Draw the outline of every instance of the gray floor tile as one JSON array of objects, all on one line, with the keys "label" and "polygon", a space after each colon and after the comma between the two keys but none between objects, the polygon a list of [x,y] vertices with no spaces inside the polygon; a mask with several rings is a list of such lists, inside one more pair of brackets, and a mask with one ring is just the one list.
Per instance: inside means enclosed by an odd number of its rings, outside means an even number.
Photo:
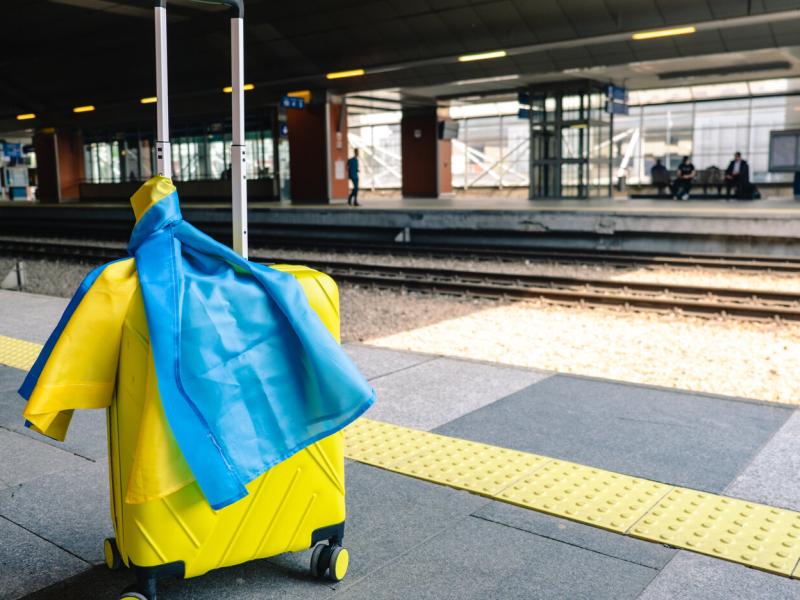
[{"label": "gray floor tile", "polygon": [[99,564],[103,561],[102,544],[104,538],[114,536],[110,517],[107,467],[105,463],[87,463],[80,467],[42,477],[0,491],[0,515],[20,525],[88,562]]},{"label": "gray floor tile", "polygon": [[0,517],[0,600],[9,600],[21,597],[27,593],[40,589],[89,568],[86,563],[20,527]]},{"label": "gray floor tile", "polygon": [[[0,365],[0,394],[7,392],[16,393],[25,378],[25,372],[18,369],[11,368],[4,365]],[[18,406],[24,406],[24,401],[18,395],[17,397],[19,401]]]},{"label": "gray floor tile", "polygon": [[7,382],[9,389],[4,390],[0,386],[0,427],[13,431],[38,442],[97,461],[105,461],[107,456],[106,415],[105,410],[83,410],[75,411],[64,442],[52,440],[25,427],[22,415],[26,401],[15,392],[24,378],[24,372],[0,365],[0,384]]},{"label": "gray floor tile", "polygon": [[400,555],[389,568],[374,572],[362,580],[352,579],[336,596],[350,600],[394,600],[405,598],[420,600],[524,600],[547,599],[591,600],[635,598],[655,576],[655,570],[501,525],[470,517],[444,533]]},{"label": "gray floor tile", "polygon": [[[347,581],[359,579],[373,572],[390,572],[397,561],[397,557],[415,547],[424,540],[456,527],[474,511],[487,502],[482,498],[354,463],[347,463],[348,509],[345,543],[351,555],[351,565]],[[312,580],[308,574],[310,550],[218,570],[196,579],[164,581],[159,585],[159,600],[285,598],[293,600],[325,598],[333,593],[333,584]],[[123,572],[110,576],[99,569],[81,575],[34,596],[31,600],[111,597],[131,581],[130,574]],[[335,596],[343,596],[340,589]]]},{"label": "gray floor tile", "polygon": [[800,597],[800,581],[778,576],[713,558],[681,551],[659,574],[640,596],[639,600],[796,600]]},{"label": "gray floor tile", "polygon": [[669,483],[711,491],[722,491],[790,415],[792,409],[782,406],[744,402],[585,378],[557,375],[524,389],[502,400],[440,427],[437,432],[564,459]]},{"label": "gray floor tile", "polygon": [[798,452],[798,444],[800,440],[800,411],[795,411],[792,415],[769,441],[744,470],[726,489],[726,494],[800,511],[800,452]]},{"label": "gray floor tile", "polygon": [[434,356],[409,352],[391,350],[359,344],[345,344],[344,349],[366,378],[370,379],[405,369],[414,365],[433,360]]},{"label": "gray floor tile", "polygon": [[68,303],[69,299],[40,295],[0,290],[0,304],[3,308],[0,312],[0,335],[41,343],[45,342],[56,325]]},{"label": "gray floor tile", "polygon": [[420,429],[431,429],[493,402],[551,375],[536,371],[489,365],[482,363],[440,358],[370,381],[377,392],[377,400],[366,416],[371,418]]},{"label": "gray floor tile", "polygon": [[541,536],[571,544],[589,550],[656,569],[662,569],[678,551],[661,545],[643,541],[586,525],[555,517],[500,502],[491,502],[472,514],[477,517],[500,523]]},{"label": "gray floor tile", "polygon": [[51,473],[66,471],[84,466],[88,461],[75,455],[0,427],[0,489],[17,485]]}]

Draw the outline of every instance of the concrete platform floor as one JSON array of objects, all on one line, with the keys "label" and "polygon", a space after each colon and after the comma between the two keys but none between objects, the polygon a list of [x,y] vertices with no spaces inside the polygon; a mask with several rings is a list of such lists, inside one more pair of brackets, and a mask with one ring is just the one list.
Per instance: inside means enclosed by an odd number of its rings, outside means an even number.
[{"label": "concrete platform floor", "polygon": [[[359,208],[347,206],[346,200],[335,200],[330,203],[296,203],[272,201],[251,201],[247,204],[251,210],[268,209],[299,210],[339,209],[357,212],[378,210],[395,211],[441,210],[450,211],[499,211],[548,212],[609,212],[618,213],[720,215],[773,215],[777,214],[800,216],[800,202],[792,197],[773,197],[750,201],[724,200],[691,200],[685,201],[671,200],[599,197],[588,199],[547,199],[531,201],[526,198],[513,197],[467,196],[434,198],[394,197],[384,197],[372,195],[362,200]],[[1,209],[30,207],[74,209],[115,208],[128,202],[126,198],[112,201],[85,201],[58,205],[4,200],[0,202]],[[230,202],[194,202],[190,200],[181,203],[184,209],[203,209],[230,208]]]},{"label": "concrete platform floor", "polygon": [[[335,598],[376,600],[415,599],[721,599],[787,599],[800,597],[800,582],[717,560],[618,535],[356,463],[347,464],[348,516],[346,543],[351,552],[351,572],[340,585],[319,583],[307,577],[308,551],[220,570],[194,580],[166,580],[160,585],[159,599]],[[555,374],[349,344],[346,348],[378,391],[379,400],[369,417],[468,439],[534,452],[672,483],[800,510],[800,458],[796,452],[800,415],[789,407]],[[104,414],[99,411],[78,412],[65,444],[54,443],[25,430],[19,417],[23,402],[14,392],[25,374],[7,367],[0,367],[0,599],[111,599],[132,580],[127,572],[109,572],[102,564],[101,539],[112,534],[108,510]],[[0,292],[0,334],[42,342],[65,304],[64,300]]]}]

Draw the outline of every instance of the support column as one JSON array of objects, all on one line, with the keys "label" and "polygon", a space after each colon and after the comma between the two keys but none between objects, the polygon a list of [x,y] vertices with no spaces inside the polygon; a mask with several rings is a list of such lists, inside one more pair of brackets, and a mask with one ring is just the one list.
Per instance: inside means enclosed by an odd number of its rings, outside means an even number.
[{"label": "support column", "polygon": [[346,106],[339,99],[330,98],[320,102],[312,102],[303,109],[287,109],[287,118],[290,160],[290,188],[292,201],[299,203],[329,203],[334,200],[345,200],[349,193],[346,164],[348,158]]},{"label": "support column", "polygon": [[402,184],[402,196],[407,197],[422,197],[435,198],[452,194],[452,172],[451,168],[452,144],[451,139],[439,139],[439,123],[445,121],[438,118],[436,107],[420,109],[404,109],[401,124]]},{"label": "support column", "polygon": [[80,197],[80,184],[84,177],[84,168],[82,136],[79,132],[65,130],[57,131],[49,127],[34,134],[34,143],[37,161],[37,192],[39,200],[44,203],[76,202]]}]

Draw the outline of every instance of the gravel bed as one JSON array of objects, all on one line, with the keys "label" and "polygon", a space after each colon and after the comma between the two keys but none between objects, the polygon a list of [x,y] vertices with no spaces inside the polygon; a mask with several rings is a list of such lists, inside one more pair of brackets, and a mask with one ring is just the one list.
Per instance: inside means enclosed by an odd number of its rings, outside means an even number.
[{"label": "gravel bed", "polygon": [[[625,309],[560,306],[542,302],[518,302],[479,310],[463,316],[446,319],[403,332],[366,338],[366,343],[387,348],[439,354],[666,387],[800,405],[800,324],[771,321],[758,322],[719,318],[703,318],[671,313],[641,312]],[[411,310],[412,302],[405,304]]]}]

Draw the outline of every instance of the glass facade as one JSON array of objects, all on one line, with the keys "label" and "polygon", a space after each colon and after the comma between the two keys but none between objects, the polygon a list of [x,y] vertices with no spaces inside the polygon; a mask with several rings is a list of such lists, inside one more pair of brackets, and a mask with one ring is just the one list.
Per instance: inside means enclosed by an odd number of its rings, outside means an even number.
[{"label": "glass facade", "polygon": [[626,176],[626,182],[634,184],[647,184],[650,180],[650,169],[658,157],[671,170],[675,169],[684,155],[690,156],[696,168],[703,169],[714,166],[725,170],[735,151],[740,151],[749,164],[751,179],[757,183],[788,183],[792,174],[768,173],[768,148],[770,131],[800,127],[800,96],[777,96],[714,100],[639,106],[630,107],[630,115],[614,117],[615,176]]},{"label": "glass facade", "polygon": [[[84,136],[85,181],[92,183],[117,183],[129,181],[144,181],[154,174],[156,167],[154,138],[152,132],[118,133],[93,132]],[[231,136],[218,124],[206,127],[173,131],[171,142],[173,178],[178,181],[223,179],[230,177],[230,152]],[[249,124],[246,133],[247,159],[247,179],[261,179],[273,176],[275,169],[274,145],[271,128],[260,124]]]},{"label": "glass facade", "polygon": [[528,185],[529,175],[528,163],[529,147],[528,122],[519,118],[515,115],[489,116],[457,119],[459,126],[457,138],[453,140],[451,164],[452,170],[452,186],[467,189],[473,187],[519,187]]},{"label": "glass facade", "polygon": [[377,113],[373,119],[363,118],[351,119],[348,129],[348,141],[351,149],[355,148],[359,149],[360,185],[362,189],[392,189],[401,187],[401,146],[400,113]]}]

